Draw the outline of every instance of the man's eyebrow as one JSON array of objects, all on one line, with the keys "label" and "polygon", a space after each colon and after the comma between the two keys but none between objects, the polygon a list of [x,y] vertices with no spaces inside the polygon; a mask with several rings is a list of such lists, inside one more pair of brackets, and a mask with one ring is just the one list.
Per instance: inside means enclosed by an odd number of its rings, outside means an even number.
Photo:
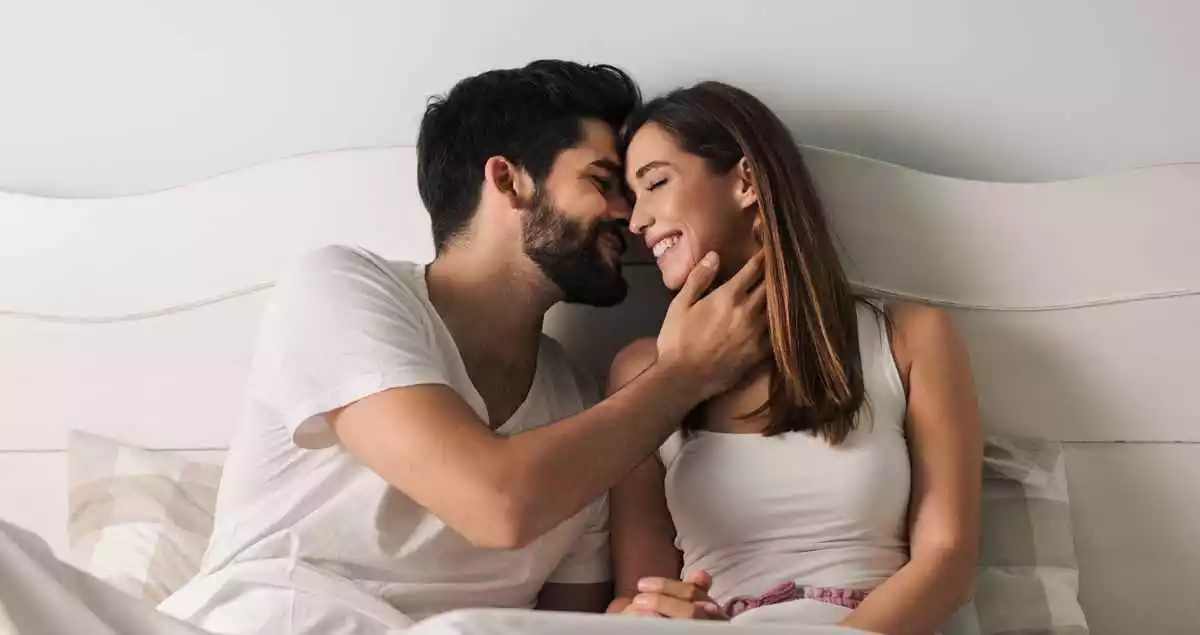
[{"label": "man's eyebrow", "polygon": [[647,172],[652,169],[657,167],[668,166],[670,165],[667,161],[655,160],[644,165],[636,171],[635,178],[639,179]]},{"label": "man's eyebrow", "polygon": [[589,164],[589,167],[597,167],[615,174],[619,175],[622,171],[620,164],[610,159],[602,158],[594,161]]}]

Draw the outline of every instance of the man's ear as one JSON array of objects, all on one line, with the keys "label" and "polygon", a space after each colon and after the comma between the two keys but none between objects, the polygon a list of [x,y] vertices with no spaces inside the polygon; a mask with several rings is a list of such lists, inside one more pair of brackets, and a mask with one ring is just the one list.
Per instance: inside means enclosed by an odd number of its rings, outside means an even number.
[{"label": "man's ear", "polygon": [[494,156],[489,158],[485,164],[485,182],[488,187],[507,200],[510,206],[515,209],[523,209],[527,207],[532,197],[533,191],[532,180],[525,170],[515,165],[503,156]]},{"label": "man's ear", "polygon": [[755,175],[747,159],[743,156],[732,169],[735,190],[734,194],[737,204],[744,210],[751,208],[758,203]]}]

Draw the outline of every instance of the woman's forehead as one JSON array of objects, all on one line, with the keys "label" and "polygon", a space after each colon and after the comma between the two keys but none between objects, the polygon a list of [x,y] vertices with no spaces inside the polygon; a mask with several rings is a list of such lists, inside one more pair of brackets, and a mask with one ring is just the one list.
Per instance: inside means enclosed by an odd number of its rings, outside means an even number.
[{"label": "woman's forehead", "polygon": [[674,137],[661,127],[651,122],[639,129],[632,139],[626,153],[626,163],[625,167],[627,178],[631,180],[638,178],[650,169],[663,165],[679,163],[681,151]]}]

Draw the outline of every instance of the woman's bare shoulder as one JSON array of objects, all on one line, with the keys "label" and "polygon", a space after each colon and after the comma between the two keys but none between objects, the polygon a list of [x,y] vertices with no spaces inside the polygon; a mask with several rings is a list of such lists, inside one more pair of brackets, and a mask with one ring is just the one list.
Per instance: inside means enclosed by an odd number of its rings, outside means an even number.
[{"label": "woman's bare shoulder", "polygon": [[946,341],[957,337],[957,330],[949,313],[942,309],[927,305],[909,302],[892,302],[887,305],[887,311],[892,324],[893,338],[900,340],[911,348],[919,349],[932,345],[945,344]]},{"label": "woman's bare shoulder", "polygon": [[611,394],[637,377],[653,364],[657,358],[657,346],[655,338],[641,338],[634,341],[624,347],[615,357],[610,368],[608,384],[608,393]]},{"label": "woman's bare shoulder", "polygon": [[937,307],[911,302],[893,301],[886,304],[889,334],[893,356],[907,389],[908,372],[914,359],[928,355],[932,352],[941,352],[960,345],[957,330],[949,313]]}]

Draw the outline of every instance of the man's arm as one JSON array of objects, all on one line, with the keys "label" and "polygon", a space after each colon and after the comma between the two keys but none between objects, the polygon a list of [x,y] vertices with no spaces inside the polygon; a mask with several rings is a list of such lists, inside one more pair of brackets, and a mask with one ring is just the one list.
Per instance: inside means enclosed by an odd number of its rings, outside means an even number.
[{"label": "man's arm", "polygon": [[703,299],[699,299],[715,274],[715,262],[697,267],[670,307],[659,338],[659,358],[637,379],[592,408],[559,422],[505,438],[492,432],[456,392],[441,384],[392,389],[373,395],[326,415],[331,425],[347,450],[397,488],[478,546],[512,548],[525,545],[598,498],[653,451],[697,404],[736,381],[746,369],[765,355],[761,258],[755,258],[739,274]]},{"label": "man's arm", "polygon": [[651,369],[628,388],[576,416],[508,438],[491,432],[457,392],[442,384],[391,389],[356,402],[328,417],[345,448],[402,492],[480,547],[519,548],[563,521],[595,499],[659,445],[700,398],[699,392],[685,375],[664,364]]}]

